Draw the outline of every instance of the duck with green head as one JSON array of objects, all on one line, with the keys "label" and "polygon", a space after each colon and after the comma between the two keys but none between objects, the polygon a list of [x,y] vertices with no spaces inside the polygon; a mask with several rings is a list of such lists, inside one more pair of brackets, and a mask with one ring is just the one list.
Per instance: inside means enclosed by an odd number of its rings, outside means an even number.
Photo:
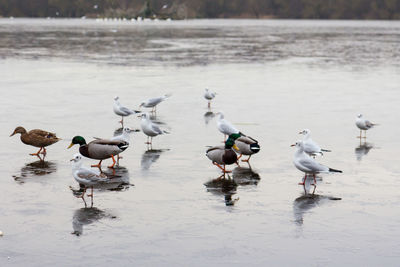
[{"label": "duck with green head", "polygon": [[236,145],[235,144],[235,140],[239,138],[241,134],[237,134],[236,133],[229,135],[229,137],[225,142],[225,146],[217,146],[209,148],[206,152],[206,156],[211,160],[213,164],[220,168],[224,173],[227,173],[231,171],[226,171],[225,166],[225,165],[229,165],[233,164],[237,162],[237,154],[231,149],[233,148],[238,149]]},{"label": "duck with green head", "polygon": [[247,155],[249,157],[246,159],[241,160],[244,162],[248,162],[249,164],[249,161],[252,155],[258,153],[260,150],[260,146],[257,140],[249,136],[241,135],[236,141],[235,139],[235,143],[237,146],[239,148],[234,150],[241,155],[237,158],[240,159],[243,155]]},{"label": "duck with green head", "polygon": [[105,159],[112,158],[113,164],[108,168],[112,168],[115,166],[116,160],[113,158],[128,148],[129,144],[128,142],[120,140],[116,140],[98,139],[92,141],[87,144],[85,140],[82,136],[75,136],[72,140],[71,144],[69,145],[68,149],[72,147],[73,145],[78,144],[79,146],[79,150],[80,154],[88,158],[100,160],[100,161],[97,165],[93,165],[90,167],[96,167],[101,168],[101,162]]}]

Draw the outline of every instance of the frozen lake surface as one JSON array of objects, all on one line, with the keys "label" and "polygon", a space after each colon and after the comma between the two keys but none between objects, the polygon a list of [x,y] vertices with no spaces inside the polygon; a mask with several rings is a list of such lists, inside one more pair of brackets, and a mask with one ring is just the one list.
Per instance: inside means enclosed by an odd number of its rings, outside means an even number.
[{"label": "frozen lake surface", "polygon": [[[400,178],[399,150],[400,144],[398,120],[400,97],[400,22],[373,21],[205,20],[137,23],[84,20],[0,19],[0,30],[1,152],[0,157],[1,215],[0,266],[110,266],[313,266],[398,266],[400,259]],[[82,135],[88,142],[94,137],[110,138],[120,125],[112,110],[113,98],[117,94],[124,105],[137,109],[142,100],[168,93],[173,95],[158,107],[157,122],[171,134],[154,138],[153,150],[147,151],[143,132],[132,133],[130,146],[122,155],[117,181],[95,190],[94,208],[85,209],[81,199],[75,198],[69,187],[79,188],[71,173],[70,160],[78,147],[66,149],[74,135]],[[216,181],[221,172],[204,156],[207,146],[220,145],[223,137],[217,130],[214,115],[218,111],[245,133],[259,140],[262,150],[251,158],[251,168],[243,162],[230,176],[232,180]],[[302,137],[297,133],[305,128],[311,129],[314,141],[333,151],[316,160],[331,167],[343,170],[343,174],[321,175],[314,195],[305,194],[300,182],[303,174],[292,165],[294,149],[289,146]],[[56,132],[63,140],[49,147],[44,164],[28,154],[37,150],[21,143],[18,136],[8,137],[18,125],[30,130],[36,128]],[[355,121],[358,112],[381,125],[368,131],[366,142],[360,143]],[[202,96],[205,86],[218,93],[210,112]],[[127,127],[140,128],[139,118],[132,116],[125,119]],[[95,164],[93,160],[84,158],[84,166]]]}]

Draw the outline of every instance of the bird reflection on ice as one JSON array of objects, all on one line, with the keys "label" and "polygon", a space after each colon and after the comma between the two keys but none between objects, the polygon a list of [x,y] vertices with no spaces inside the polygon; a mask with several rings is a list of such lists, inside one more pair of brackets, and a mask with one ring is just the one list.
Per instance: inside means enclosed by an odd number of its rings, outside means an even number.
[{"label": "bird reflection on ice", "polygon": [[142,170],[148,170],[151,166],[154,163],[158,160],[163,152],[168,151],[168,149],[149,149],[143,153],[141,160],[141,166]]},{"label": "bird reflection on ice", "polygon": [[207,111],[204,115],[205,124],[208,125],[209,122],[215,117],[215,113],[213,113],[213,112],[209,110],[210,111]]},{"label": "bird reflection on ice", "polygon": [[257,185],[260,180],[261,179],[259,174],[253,171],[254,170],[250,167],[237,167],[233,169],[232,173],[232,177],[236,184],[243,186],[246,185]]},{"label": "bird reflection on ice", "polygon": [[117,218],[117,217],[113,215],[94,207],[92,208],[82,208],[75,211],[73,215],[72,222],[73,230],[72,234],[79,236],[83,234],[83,229],[84,225],[88,225],[96,222],[104,218],[108,218],[113,219]]},{"label": "bird reflection on ice", "polygon": [[228,178],[227,178],[223,175],[222,175],[217,178],[211,180],[204,184],[206,187],[208,192],[210,192],[217,195],[223,195],[224,197],[225,205],[228,206],[233,206],[239,199],[240,198],[232,199],[232,195],[236,194],[236,190],[238,185],[236,183],[233,179],[228,176]]},{"label": "bird reflection on ice", "polygon": [[21,175],[14,175],[12,176],[16,182],[20,183],[24,183],[34,176],[42,176],[50,174],[56,171],[57,169],[57,165],[55,162],[40,160],[25,164],[21,169],[20,174]]},{"label": "bird reflection on ice", "polygon": [[312,209],[318,206],[324,205],[326,203],[331,200],[341,200],[341,198],[326,196],[324,196],[312,193],[312,194],[307,193],[295,199],[294,203],[293,204],[293,210],[294,214],[295,222],[298,225],[303,225],[304,219],[304,215],[306,214]]},{"label": "bird reflection on ice", "polygon": [[363,156],[367,155],[372,148],[374,148],[373,144],[365,142],[363,143],[362,144],[360,139],[360,143],[359,146],[355,148],[355,152],[357,160],[360,161],[362,160]]}]

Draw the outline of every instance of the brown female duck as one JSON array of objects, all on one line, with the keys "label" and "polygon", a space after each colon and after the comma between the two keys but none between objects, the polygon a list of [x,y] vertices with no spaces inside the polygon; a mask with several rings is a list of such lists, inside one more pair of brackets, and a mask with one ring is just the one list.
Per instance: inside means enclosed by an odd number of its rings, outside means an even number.
[{"label": "brown female duck", "polygon": [[10,136],[12,136],[18,133],[22,134],[21,135],[20,138],[23,143],[29,145],[33,146],[38,147],[40,148],[38,152],[30,154],[30,155],[35,156],[39,156],[39,154],[41,154],[46,155],[46,151],[45,147],[53,144],[59,141],[60,139],[56,137],[55,133],[48,132],[43,130],[37,129],[32,130],[28,132],[23,127],[19,126],[14,131]]}]

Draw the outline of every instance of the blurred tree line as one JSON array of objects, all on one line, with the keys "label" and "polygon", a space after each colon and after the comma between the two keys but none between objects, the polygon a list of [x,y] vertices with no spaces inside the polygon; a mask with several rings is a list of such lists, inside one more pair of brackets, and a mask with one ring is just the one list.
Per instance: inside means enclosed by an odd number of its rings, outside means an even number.
[{"label": "blurred tree line", "polygon": [[185,18],[269,18],[320,19],[400,19],[400,0],[0,0],[0,16],[7,17],[11,16],[18,17],[122,17],[130,18],[138,16],[149,17],[156,15],[160,17]]}]

